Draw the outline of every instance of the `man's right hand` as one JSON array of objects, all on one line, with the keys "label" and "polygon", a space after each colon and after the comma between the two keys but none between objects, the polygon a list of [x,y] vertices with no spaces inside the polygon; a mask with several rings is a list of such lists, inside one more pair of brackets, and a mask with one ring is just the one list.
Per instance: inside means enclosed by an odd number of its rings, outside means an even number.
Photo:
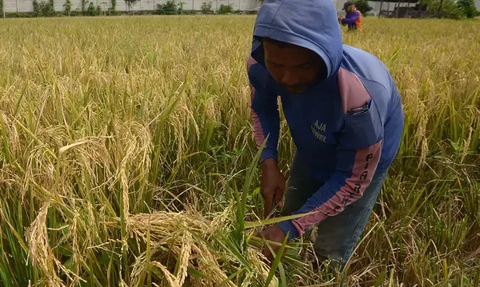
[{"label": "man's right hand", "polygon": [[263,196],[264,200],[264,216],[265,218],[269,216],[275,206],[279,204],[282,200],[286,184],[285,178],[279,169],[276,161],[272,158],[264,161],[261,165],[262,169],[261,186],[261,192]]}]

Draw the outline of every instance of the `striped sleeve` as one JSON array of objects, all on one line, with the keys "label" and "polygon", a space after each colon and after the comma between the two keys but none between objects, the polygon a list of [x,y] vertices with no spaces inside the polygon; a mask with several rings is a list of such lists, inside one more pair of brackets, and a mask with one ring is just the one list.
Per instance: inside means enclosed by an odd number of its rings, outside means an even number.
[{"label": "striped sleeve", "polygon": [[302,236],[309,227],[324,220],[329,216],[334,216],[343,211],[345,207],[360,199],[373,178],[380,160],[382,148],[383,130],[382,120],[374,102],[358,77],[350,72],[340,69],[339,74],[339,85],[344,109],[345,127],[343,134],[339,138],[339,143],[336,150],[336,171],[325,183],[295,214],[310,213],[309,215],[294,220],[281,222],[279,225],[285,233],[290,232],[290,238]]},{"label": "striped sleeve", "polygon": [[266,159],[273,158],[278,162],[278,152],[277,150],[280,126],[280,119],[278,109],[277,94],[268,87],[268,71],[260,65],[250,56],[247,67],[250,84],[251,98],[251,106],[253,122],[253,131],[257,147],[260,148],[267,138],[267,141],[261,155],[261,162],[265,161]]}]

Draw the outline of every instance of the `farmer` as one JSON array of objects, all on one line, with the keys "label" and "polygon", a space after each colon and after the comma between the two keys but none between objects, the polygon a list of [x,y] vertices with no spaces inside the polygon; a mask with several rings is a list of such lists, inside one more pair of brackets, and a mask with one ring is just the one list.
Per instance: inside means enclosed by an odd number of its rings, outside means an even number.
[{"label": "farmer", "polygon": [[343,9],[346,13],[346,17],[344,19],[343,17],[339,17],[339,21],[343,26],[348,25],[348,31],[357,30],[361,32],[363,31],[362,24],[362,16],[361,12],[356,9],[355,5],[351,2],[346,2]]},{"label": "farmer", "polygon": [[[261,235],[271,241],[282,242],[287,234],[289,240],[303,236],[310,227],[318,223],[318,237],[314,245],[317,257],[322,260],[332,259],[331,265],[342,267],[350,257],[359,238],[366,225],[388,170],[398,150],[402,134],[404,117],[400,95],[390,73],[382,62],[369,53],[349,46],[343,45],[334,2],[321,0],[266,0],[258,13],[254,31],[251,55],[248,61],[248,73],[252,94],[253,127],[257,146],[265,144],[261,157],[261,190],[264,200],[265,215],[269,215],[282,200],[286,187],[286,194],[281,215],[309,214],[296,219],[283,221],[264,230]],[[280,121],[277,103],[277,95],[281,98],[282,105],[296,148],[287,186],[278,165],[278,145]],[[263,251],[267,258],[274,259],[266,246]]]}]

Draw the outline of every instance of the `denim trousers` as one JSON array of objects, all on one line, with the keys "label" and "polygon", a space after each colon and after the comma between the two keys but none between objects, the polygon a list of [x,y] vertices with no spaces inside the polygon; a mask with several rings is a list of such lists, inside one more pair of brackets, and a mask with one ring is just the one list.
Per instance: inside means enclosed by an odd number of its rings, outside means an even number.
[{"label": "denim trousers", "polygon": [[[330,260],[330,266],[335,268],[339,266],[341,271],[351,256],[372,212],[383,183],[388,173],[388,169],[375,174],[371,182],[360,199],[349,205],[340,213],[334,216],[328,217],[318,224],[318,235],[314,244],[314,249],[318,260],[323,261]],[[308,167],[295,154],[290,171],[290,177],[287,183],[287,189],[284,204],[281,212],[282,216],[289,215],[302,207],[307,201],[324,183],[317,180],[312,177]]]}]

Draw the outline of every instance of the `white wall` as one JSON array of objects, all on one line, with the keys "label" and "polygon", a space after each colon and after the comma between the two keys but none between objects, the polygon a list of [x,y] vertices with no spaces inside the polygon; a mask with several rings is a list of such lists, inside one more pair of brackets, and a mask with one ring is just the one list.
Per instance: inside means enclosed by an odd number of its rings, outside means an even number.
[{"label": "white wall", "polygon": [[[231,4],[235,10],[256,10],[260,5],[260,0],[183,0],[185,10],[200,10],[203,1],[207,1],[212,3],[212,9],[217,11],[222,4],[226,5]],[[5,12],[33,12],[33,0],[4,0],[4,6]],[[148,10],[155,10],[157,4],[165,3],[167,0],[139,0],[132,8],[133,11]],[[95,6],[99,5],[108,9],[111,5],[111,0],[88,0],[94,3]],[[66,0],[54,0],[54,6],[56,11],[63,11]],[[116,9],[118,11],[126,11],[127,9],[124,0],[117,0]],[[72,11],[76,10],[81,11],[81,0],[71,0],[72,6]],[[377,14],[380,10],[380,2],[369,2],[370,6],[374,8],[371,12]],[[333,0],[335,3],[338,11],[342,11],[343,5],[347,0]],[[476,5],[478,10],[480,10],[480,0],[475,0]],[[388,2],[383,3],[383,9],[388,9]],[[390,3],[390,10],[394,10],[395,3]],[[176,0],[177,4],[180,0]],[[102,5],[103,2],[107,5]],[[89,3],[85,5],[88,7]],[[40,2],[41,0],[36,0]]]},{"label": "white wall", "polygon": [[[369,5],[374,9],[369,12],[376,15],[380,12],[380,8],[381,2],[378,2],[368,1]],[[382,11],[383,10],[393,11],[397,3],[393,2],[395,0],[392,0],[392,2],[384,2],[382,7]],[[338,13],[343,13],[341,11],[343,8],[344,3],[348,1],[353,1],[351,0],[334,0],[336,4],[337,9],[341,12]],[[399,6],[407,6],[407,4],[402,4]],[[415,4],[410,4],[411,7],[415,6],[413,5]]]},{"label": "white wall", "polygon": [[[257,0],[209,0],[212,4],[212,9],[215,10],[219,9],[222,4],[227,5],[231,4],[235,10],[254,10],[258,8],[261,2]],[[33,0],[4,0],[4,6],[5,12],[33,12]],[[131,11],[137,11],[146,10],[148,11],[155,10],[157,4],[162,4],[166,2],[166,0],[139,0],[131,9]],[[183,3],[184,10],[200,10],[202,3],[206,0],[183,0],[184,4]],[[107,9],[111,7],[111,0],[87,0],[89,1],[86,5],[86,9],[88,6],[91,1],[95,6],[99,5],[103,8]],[[64,5],[67,0],[54,0],[54,7],[56,11],[64,11]],[[127,7],[124,0],[117,0],[116,7],[116,11],[126,11]],[[71,0],[72,6],[72,11],[76,10],[81,11],[81,0]],[[37,1],[41,2],[43,0],[37,0]],[[18,4],[18,10],[16,9]],[[175,2],[180,2],[179,0]]]}]

